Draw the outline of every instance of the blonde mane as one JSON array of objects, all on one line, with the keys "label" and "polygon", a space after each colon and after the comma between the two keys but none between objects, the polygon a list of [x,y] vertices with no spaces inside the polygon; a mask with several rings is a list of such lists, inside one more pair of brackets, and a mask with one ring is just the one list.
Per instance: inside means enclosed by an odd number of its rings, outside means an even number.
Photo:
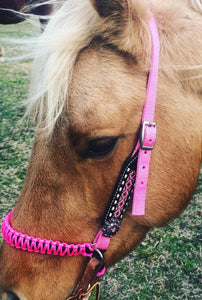
[{"label": "blonde mane", "polygon": [[[27,102],[27,114],[33,112],[35,117],[37,128],[44,129],[47,135],[51,134],[57,120],[64,108],[68,95],[68,91],[71,80],[73,68],[77,57],[80,51],[89,45],[92,40],[100,31],[100,18],[90,2],[90,0],[71,0],[59,2],[56,0],[50,0],[50,3],[60,3],[58,8],[54,14],[50,17],[50,20],[46,29],[39,39],[37,45],[37,49],[34,54],[35,58],[33,65],[32,80],[29,95]],[[202,12],[202,4],[201,0],[190,0],[191,5],[196,11]]]},{"label": "blonde mane", "polygon": [[69,85],[71,81],[72,71],[74,64],[80,50],[88,45],[96,34],[98,30],[99,19],[98,15],[88,0],[67,0],[63,4],[50,19],[49,23],[46,29],[39,39],[37,49],[34,54],[35,58],[33,65],[32,80],[29,95],[27,102],[27,114],[33,111],[37,124],[37,128],[41,128],[45,129],[47,134],[51,133],[58,118],[63,110],[66,98],[67,98]]}]

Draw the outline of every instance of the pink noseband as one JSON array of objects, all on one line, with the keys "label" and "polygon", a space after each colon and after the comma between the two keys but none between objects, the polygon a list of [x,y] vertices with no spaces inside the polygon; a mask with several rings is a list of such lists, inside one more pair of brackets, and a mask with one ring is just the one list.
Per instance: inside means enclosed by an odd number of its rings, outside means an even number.
[{"label": "pink noseband", "polygon": [[[103,224],[96,237],[93,244],[89,243],[79,244],[76,245],[63,243],[55,241],[37,238],[18,232],[11,227],[10,220],[12,213],[11,211],[4,220],[2,226],[2,234],[7,243],[16,248],[19,249],[37,253],[58,255],[63,256],[80,255],[92,257],[95,254],[99,256],[99,259],[104,261],[103,254],[109,246],[110,238],[118,232],[123,218],[129,204],[129,200],[133,198],[132,213],[133,216],[145,215],[145,203],[151,151],[154,146],[156,138],[156,125],[154,122],[154,117],[157,89],[159,62],[160,45],[158,32],[154,18],[149,21],[149,27],[151,35],[152,45],[152,51],[151,64],[148,81],[147,90],[147,96],[143,112],[141,132],[140,138],[131,156],[127,159],[127,163],[121,174],[121,182],[118,181],[115,193],[112,197],[110,205],[105,217]],[[104,267],[101,272],[96,275],[98,276],[104,274]]]},{"label": "pink noseband", "polygon": [[94,250],[94,246],[90,243],[78,244],[77,245],[62,243],[58,241],[54,241],[50,240],[37,238],[24,234],[13,229],[10,224],[10,219],[12,215],[13,211],[11,211],[5,218],[2,227],[2,231],[4,239],[12,246],[18,249],[25,250],[31,252],[39,253],[44,254],[50,254],[62,256],[68,255],[66,256],[81,255],[91,257]]}]

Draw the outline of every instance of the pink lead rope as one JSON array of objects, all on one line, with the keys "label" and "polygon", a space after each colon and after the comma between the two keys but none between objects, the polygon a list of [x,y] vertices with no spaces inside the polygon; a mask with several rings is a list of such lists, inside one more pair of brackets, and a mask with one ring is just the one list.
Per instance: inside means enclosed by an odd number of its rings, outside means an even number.
[{"label": "pink lead rope", "polygon": [[149,28],[151,33],[152,47],[152,51],[151,64],[148,82],[147,91],[147,96],[143,112],[142,121],[142,130],[140,140],[137,145],[135,150],[132,155],[133,156],[139,148],[139,154],[138,159],[136,179],[135,187],[133,197],[132,215],[135,216],[145,215],[145,204],[147,185],[151,152],[154,146],[156,138],[156,125],[153,120],[154,120],[154,116],[156,100],[158,79],[159,62],[160,48],[160,44],[158,30],[153,16],[149,22]]}]

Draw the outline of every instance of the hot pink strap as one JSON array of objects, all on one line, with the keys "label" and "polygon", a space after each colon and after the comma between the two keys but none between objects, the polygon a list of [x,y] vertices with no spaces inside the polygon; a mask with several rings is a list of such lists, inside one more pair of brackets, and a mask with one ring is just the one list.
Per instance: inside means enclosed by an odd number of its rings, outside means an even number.
[{"label": "hot pink strap", "polygon": [[102,230],[100,229],[97,235],[94,240],[94,243],[96,247],[97,248],[102,250],[106,250],[108,248],[110,240],[110,238],[108,237],[103,236]]},{"label": "hot pink strap", "polygon": [[138,145],[139,150],[139,154],[137,168],[136,182],[134,191],[133,200],[132,215],[135,216],[145,215],[145,203],[147,184],[149,172],[149,168],[151,152],[154,146],[156,138],[156,125],[153,121],[154,117],[156,99],[158,78],[159,61],[160,49],[160,44],[158,30],[153,16],[149,22],[149,26],[151,34],[152,46],[152,54],[150,71],[147,89],[147,96],[143,112],[142,121],[142,131],[141,144]]}]

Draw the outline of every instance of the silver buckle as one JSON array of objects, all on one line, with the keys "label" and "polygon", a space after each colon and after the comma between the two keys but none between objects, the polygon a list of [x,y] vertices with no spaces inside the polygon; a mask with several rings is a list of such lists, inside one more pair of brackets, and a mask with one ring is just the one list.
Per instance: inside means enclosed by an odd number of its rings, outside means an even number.
[{"label": "silver buckle", "polygon": [[154,148],[155,144],[155,141],[152,146],[144,146],[144,142],[145,128],[146,125],[152,127],[152,126],[156,128],[156,124],[155,122],[147,121],[143,121],[143,122],[140,134],[140,139],[141,149],[144,150],[152,150]]}]

